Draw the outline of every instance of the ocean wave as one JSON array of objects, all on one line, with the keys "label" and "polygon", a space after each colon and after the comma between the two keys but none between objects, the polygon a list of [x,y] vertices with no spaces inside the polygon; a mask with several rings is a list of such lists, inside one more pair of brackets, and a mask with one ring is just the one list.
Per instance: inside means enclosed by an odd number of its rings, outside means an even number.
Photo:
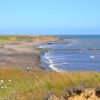
[{"label": "ocean wave", "polygon": [[51,59],[48,55],[48,52],[47,54],[46,52],[45,57],[48,61],[49,63],[49,67],[53,70],[57,72],[63,72],[65,71],[56,67],[55,66],[55,65]]},{"label": "ocean wave", "polygon": [[53,64],[56,66],[63,65],[68,65],[70,63],[61,63],[57,64]]},{"label": "ocean wave", "polygon": [[92,55],[91,54],[90,58],[93,59],[96,57]]}]

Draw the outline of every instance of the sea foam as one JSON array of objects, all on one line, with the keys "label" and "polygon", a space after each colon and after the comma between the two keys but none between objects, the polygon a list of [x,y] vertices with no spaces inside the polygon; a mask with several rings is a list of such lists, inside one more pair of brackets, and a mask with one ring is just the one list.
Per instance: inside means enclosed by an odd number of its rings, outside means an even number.
[{"label": "sea foam", "polygon": [[45,57],[48,61],[49,63],[49,67],[53,70],[57,72],[63,72],[65,71],[56,67],[55,66],[55,65],[52,60],[49,56],[49,53],[45,53]]}]

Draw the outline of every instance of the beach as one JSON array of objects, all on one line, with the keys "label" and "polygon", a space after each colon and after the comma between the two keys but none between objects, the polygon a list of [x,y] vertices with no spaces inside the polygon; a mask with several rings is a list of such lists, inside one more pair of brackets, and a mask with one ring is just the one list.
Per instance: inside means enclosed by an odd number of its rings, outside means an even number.
[{"label": "beach", "polygon": [[100,41],[100,37],[98,36],[82,36],[84,37],[76,36],[64,36],[63,40],[58,38],[60,37],[62,38],[62,36],[56,37],[52,36],[6,36],[2,37],[1,35],[0,40],[1,41],[3,41],[0,44],[0,67],[10,67],[27,69],[29,67],[31,71],[38,71],[49,70],[53,70],[57,72],[72,71],[100,71],[100,51],[100,47],[98,44]]},{"label": "beach", "polygon": [[15,67],[26,69],[28,67],[33,71],[42,71],[43,69],[44,68],[40,67],[40,51],[35,48],[36,45],[41,44],[47,43],[55,40],[55,39],[48,37],[50,38],[46,37],[48,38],[38,38],[37,36],[37,38],[26,40],[28,39],[24,40],[19,41],[19,40],[7,42],[7,43],[0,44],[0,67],[12,67],[17,68]]}]

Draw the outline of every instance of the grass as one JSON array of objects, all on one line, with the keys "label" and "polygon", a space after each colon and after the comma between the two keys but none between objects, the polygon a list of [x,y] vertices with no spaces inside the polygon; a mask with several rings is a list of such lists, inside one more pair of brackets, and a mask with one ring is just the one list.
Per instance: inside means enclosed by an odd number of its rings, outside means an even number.
[{"label": "grass", "polygon": [[[6,99],[8,100],[9,98],[13,100],[41,100],[45,98],[49,93],[53,93],[59,95],[61,95],[66,89],[66,88],[75,86],[84,85],[86,87],[96,87],[100,85],[100,73],[96,72],[95,73],[91,72],[68,72],[64,73],[48,72],[28,72],[24,70],[16,68],[9,68],[5,67],[7,68],[0,68],[0,80],[2,80],[5,82],[1,84],[0,85],[0,100],[2,100],[2,98],[6,100]],[[8,81],[11,80],[11,82]]]},{"label": "grass", "polygon": [[22,35],[16,36],[18,35],[14,36],[13,35],[5,36],[1,35],[0,38],[0,43],[6,43],[10,42],[23,41],[23,40],[28,41],[33,41],[37,39],[39,40],[43,39],[41,40],[49,40],[53,39],[56,40],[57,38],[58,37],[48,36],[22,36],[24,35],[20,36]]}]

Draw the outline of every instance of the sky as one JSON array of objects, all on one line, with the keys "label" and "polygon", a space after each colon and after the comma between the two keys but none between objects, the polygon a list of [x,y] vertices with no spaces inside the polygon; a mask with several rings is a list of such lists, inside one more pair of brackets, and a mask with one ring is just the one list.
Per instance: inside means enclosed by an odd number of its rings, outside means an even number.
[{"label": "sky", "polygon": [[100,34],[100,0],[0,0],[0,34]]}]

